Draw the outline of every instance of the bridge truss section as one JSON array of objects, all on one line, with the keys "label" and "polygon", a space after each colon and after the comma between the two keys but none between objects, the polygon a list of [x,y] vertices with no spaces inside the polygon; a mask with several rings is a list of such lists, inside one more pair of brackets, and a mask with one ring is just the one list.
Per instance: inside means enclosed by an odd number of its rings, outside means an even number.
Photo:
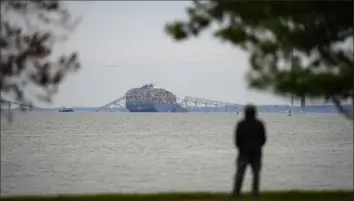
[{"label": "bridge truss section", "polygon": [[31,105],[24,104],[11,101],[4,100],[0,100],[1,110],[18,111],[23,111],[21,112],[36,110],[41,110],[42,108],[35,107]]},{"label": "bridge truss section", "polygon": [[100,111],[115,112],[128,112],[128,111],[125,106],[125,96],[121,97],[108,103],[108,104],[102,106],[96,111]]},{"label": "bridge truss section", "polygon": [[191,112],[239,112],[243,110],[243,106],[237,104],[225,102],[211,100],[200,98],[188,96],[187,96],[183,99],[178,99],[179,104],[188,111]]}]

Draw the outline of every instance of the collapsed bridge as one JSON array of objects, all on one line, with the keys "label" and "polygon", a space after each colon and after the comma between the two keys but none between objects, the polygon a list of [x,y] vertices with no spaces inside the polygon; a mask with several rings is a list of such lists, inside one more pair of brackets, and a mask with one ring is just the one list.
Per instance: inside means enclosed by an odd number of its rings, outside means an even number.
[{"label": "collapsed bridge", "polygon": [[[200,98],[188,96],[187,96],[183,98],[177,98],[177,104],[183,108],[186,112],[237,112],[242,111],[243,107],[242,105],[232,103],[217,101]],[[97,111],[101,111],[122,112],[128,112],[125,105],[126,105],[126,98],[127,97],[123,96],[106,104],[100,107]]]}]

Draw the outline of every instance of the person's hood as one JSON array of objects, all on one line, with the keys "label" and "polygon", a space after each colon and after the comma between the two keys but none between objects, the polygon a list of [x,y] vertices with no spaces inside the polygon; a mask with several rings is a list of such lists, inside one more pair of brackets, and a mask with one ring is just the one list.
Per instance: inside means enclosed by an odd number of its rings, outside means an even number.
[{"label": "person's hood", "polygon": [[245,118],[245,119],[252,120],[250,119],[255,119],[256,117],[256,109],[253,107],[249,107],[245,109],[245,114],[244,112]]}]

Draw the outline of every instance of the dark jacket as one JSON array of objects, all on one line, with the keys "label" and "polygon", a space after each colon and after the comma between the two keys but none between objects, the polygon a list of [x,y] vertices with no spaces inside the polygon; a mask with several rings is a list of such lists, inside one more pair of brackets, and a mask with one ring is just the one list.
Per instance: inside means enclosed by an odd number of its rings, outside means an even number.
[{"label": "dark jacket", "polygon": [[256,157],[261,155],[262,153],[262,148],[263,146],[266,142],[266,134],[265,127],[262,121],[261,121],[256,118],[255,111],[246,111],[245,114],[245,118],[239,122],[238,122],[235,133],[235,145],[239,151],[239,154],[251,157],[255,156]]}]

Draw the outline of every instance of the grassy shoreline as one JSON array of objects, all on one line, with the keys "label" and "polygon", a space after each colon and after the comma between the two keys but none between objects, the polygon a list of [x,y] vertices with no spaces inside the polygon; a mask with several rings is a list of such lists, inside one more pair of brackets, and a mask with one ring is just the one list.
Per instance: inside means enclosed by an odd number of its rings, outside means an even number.
[{"label": "grassy shoreline", "polygon": [[[87,201],[111,201],[115,200],[124,201],[153,200],[167,201],[178,201],[183,200],[187,201],[200,200],[206,200],[210,201],[221,200],[241,200],[239,201],[248,200],[253,200],[249,193],[245,193],[241,198],[231,198],[228,193],[208,192],[176,192],[174,193],[161,193],[139,194],[95,194],[63,195],[41,196],[42,195],[34,196],[4,196],[0,197],[0,200],[7,201],[7,200],[16,201],[22,200],[26,201],[43,200],[47,200],[80,201],[78,200]],[[353,191],[346,191],[270,191],[262,192],[260,200],[269,201],[281,201],[286,200],[293,201],[297,200],[302,201],[346,201],[353,200]]]}]

